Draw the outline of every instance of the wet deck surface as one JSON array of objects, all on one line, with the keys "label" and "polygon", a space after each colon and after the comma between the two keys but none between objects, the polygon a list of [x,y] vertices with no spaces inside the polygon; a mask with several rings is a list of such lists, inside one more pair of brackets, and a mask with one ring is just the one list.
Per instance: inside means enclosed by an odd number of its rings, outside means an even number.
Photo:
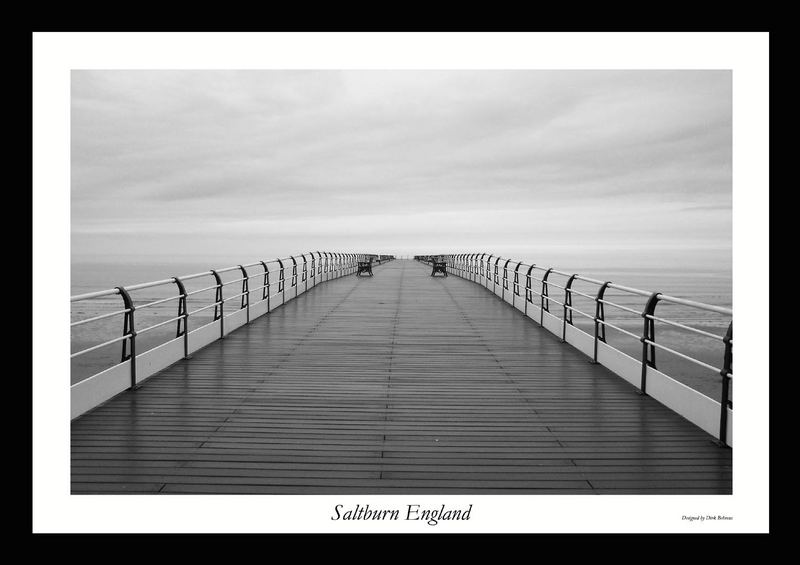
[{"label": "wet deck surface", "polygon": [[455,276],[430,278],[430,267],[411,261],[395,261],[374,268],[375,277],[347,277],[325,283],[149,379],[139,390],[122,394],[72,422],[72,493],[197,493],[288,494],[361,493],[672,494],[731,493],[732,450],[716,446],[712,437],[578,352],[479,286]]}]

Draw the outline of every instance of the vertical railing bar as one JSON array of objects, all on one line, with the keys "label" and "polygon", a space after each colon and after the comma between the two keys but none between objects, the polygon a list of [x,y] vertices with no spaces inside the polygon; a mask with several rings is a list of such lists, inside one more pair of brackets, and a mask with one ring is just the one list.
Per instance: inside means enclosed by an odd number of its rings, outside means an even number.
[{"label": "vertical railing bar", "polygon": [[[123,299],[124,307],[127,311],[124,316],[123,327],[123,335],[129,334],[130,338],[122,341],[122,355],[121,362],[130,359],[130,386],[129,390],[135,390],[138,388],[136,372],[136,336],[134,316],[135,308],[134,302],[126,289],[120,286],[116,288]],[[130,340],[130,354],[126,354],[127,349],[126,344]]]},{"label": "vertical railing bar", "polygon": [[553,269],[552,267],[547,269],[542,279],[542,289],[540,307],[540,326],[544,327],[543,326],[543,315],[545,311],[549,312],[549,298],[548,285],[547,281],[549,276]]},{"label": "vertical railing bar", "polygon": [[719,444],[722,446],[727,446],[727,428],[728,408],[733,406],[730,397],[730,382],[733,369],[732,364],[732,328],[733,322],[731,321],[723,341],[725,346],[723,366],[720,372],[722,377],[722,388],[720,400],[720,415]]},{"label": "vertical railing bar", "polygon": [[281,259],[276,259],[279,264],[278,292],[282,292],[282,304],[286,303],[285,302],[285,269],[283,263]]},{"label": "vertical railing bar", "polygon": [[605,333],[604,314],[604,305],[602,301],[606,290],[611,283],[611,281],[607,281],[601,285],[595,298],[596,308],[594,322],[594,344],[593,363],[598,364],[598,342],[601,341],[605,343]]},{"label": "vertical railing bar", "polygon": [[655,321],[646,316],[653,316],[661,293],[653,293],[649,298],[641,315],[644,321],[643,328],[643,332],[641,340],[642,344],[642,371],[640,383],[640,390],[641,394],[646,395],[647,371],[648,366],[656,369],[655,358],[655,347],[646,341],[655,342]]},{"label": "vertical railing bar", "polygon": [[[217,286],[215,296],[214,322],[218,319],[220,320],[220,339],[224,339],[224,312],[223,289],[223,282],[218,272],[212,269],[211,272],[215,278]],[[218,311],[219,306],[219,316],[217,315]]]},{"label": "vertical railing bar", "polygon": [[243,265],[238,265],[238,266],[242,273],[243,279],[242,284],[240,309],[246,308],[246,323],[250,323],[250,300],[249,285],[248,274],[246,270]]},{"label": "vertical railing bar", "polygon": [[[178,316],[182,316],[177,322],[177,327],[176,338],[183,337],[184,359],[190,359],[188,348],[188,317],[189,319],[187,300],[188,295],[185,286],[179,277],[173,277],[174,281],[178,288],[180,295],[178,306]],[[181,332],[181,322],[183,322],[183,329]]]},{"label": "vertical railing bar", "polygon": [[297,293],[296,285],[297,287],[298,279],[297,262],[294,256],[289,256],[293,263],[292,274],[290,288],[295,288],[295,297]]},{"label": "vertical railing bar", "polygon": [[528,315],[528,302],[532,303],[532,282],[531,271],[535,268],[535,264],[532,264],[529,268],[526,274],[526,282],[525,305],[525,314]]},{"label": "vertical railing bar", "polygon": [[305,256],[305,254],[301,254],[301,256],[303,260],[302,282],[304,282],[304,292],[307,291],[308,287],[308,279],[307,260]]},{"label": "vertical railing bar", "polygon": [[507,267],[510,262],[509,258],[504,265],[503,272],[503,280],[501,294],[501,299],[504,300],[504,296],[505,292],[508,288],[508,271]]},{"label": "vertical railing bar", "polygon": [[562,343],[566,343],[566,324],[573,325],[572,316],[572,312],[570,308],[572,305],[572,294],[571,287],[577,274],[572,274],[565,285],[565,296],[563,308],[562,325]]},{"label": "vertical railing bar", "polygon": [[267,263],[261,260],[260,263],[264,269],[264,277],[262,287],[262,300],[267,300],[267,313],[271,312],[270,311],[270,288],[269,271]]}]

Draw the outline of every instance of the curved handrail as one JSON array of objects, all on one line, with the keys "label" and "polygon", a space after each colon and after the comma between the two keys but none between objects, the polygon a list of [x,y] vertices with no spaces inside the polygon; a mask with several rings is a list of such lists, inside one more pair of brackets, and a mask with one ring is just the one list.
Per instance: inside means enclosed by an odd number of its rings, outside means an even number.
[{"label": "curved handrail", "polygon": [[[175,284],[179,294],[164,298],[83,319],[72,321],[70,327],[82,326],[118,315],[124,315],[129,319],[133,309],[139,310],[176,300],[180,303],[177,317],[142,328],[125,332],[120,336],[113,338],[79,351],[70,354],[70,358],[75,358],[106,346],[121,342],[133,342],[134,333],[141,334],[172,322],[177,322],[177,332],[179,336],[184,335],[180,324],[185,324],[192,315],[213,308],[220,311],[214,316],[215,320],[221,320],[225,318],[223,309],[226,302],[241,298],[239,310],[246,310],[248,322],[250,308],[275,296],[268,293],[273,282],[269,280],[270,273],[280,272],[280,283],[285,279],[283,272],[285,268],[283,262],[291,258],[295,270],[297,266],[296,256],[249,263],[158,280],[117,287],[110,289],[74,295],[69,298],[71,303],[118,295],[122,295],[123,299],[135,302],[130,296],[132,292]],[[349,274],[355,254],[345,254],[318,251],[307,253],[314,262],[314,252],[319,258],[319,267],[322,268],[323,253],[326,260],[326,273],[333,273],[327,280]],[[187,297],[210,291],[217,290],[214,301],[190,312],[185,310],[185,301]],[[213,277],[215,284],[189,292],[185,290],[184,283],[202,277]],[[226,298],[221,297],[225,286],[242,282],[241,292]],[[318,278],[306,270],[306,253],[303,253],[303,274],[307,282],[319,283]],[[229,281],[223,281],[220,275],[238,270],[242,277]],[[249,280],[263,277],[264,281],[261,286],[251,287]],[[250,302],[251,293],[262,291],[259,302]],[[248,274],[247,267],[261,266],[263,271],[252,274]],[[339,262],[333,261],[327,266],[327,260],[337,256],[343,259]],[[363,255],[381,257],[385,260],[395,257],[383,255],[363,254]],[[295,282],[292,287],[297,286],[297,272],[294,276]],[[270,264],[277,266],[270,270]]]},{"label": "curved handrail", "polygon": [[[724,336],[691,326],[655,313],[658,304],[667,303],[732,317],[732,309],[619,284],[538,264],[530,264],[494,254],[471,253],[464,254],[415,255],[416,260],[429,263],[432,257],[442,258],[456,275],[486,287],[505,299],[505,291],[509,286],[509,264],[513,267],[515,291],[520,283],[518,273],[526,267],[524,309],[527,316],[529,303],[539,308],[539,324],[543,326],[545,313],[559,321],[562,342],[567,340],[567,326],[573,326],[573,315],[578,315],[594,322],[594,347],[593,362],[597,363],[598,343],[606,343],[605,328],[612,328],[623,336],[639,341],[642,346],[640,391],[647,394],[647,367],[655,368],[655,349],[669,353],[698,366],[718,373],[722,379],[721,411],[719,436],[721,443],[725,443],[727,408],[733,407],[728,395],[732,376],[732,318]],[[717,367],[656,341],[655,326],[656,321],[723,343],[725,350],[722,367]],[[644,331],[640,334],[633,333],[606,320],[606,306],[641,316]],[[624,294],[648,299],[643,310],[637,310],[607,299],[605,294],[608,289]],[[591,314],[574,307],[572,298],[577,295],[595,302],[595,312]],[[599,287],[595,296],[572,288],[574,281],[580,281]],[[568,278],[563,286],[547,279],[552,274]],[[552,287],[563,293],[563,300],[556,299],[551,291]],[[533,280],[541,284],[540,291],[533,288]],[[515,292],[510,293],[512,301],[522,294]],[[504,261],[501,275],[498,267],[500,261]],[[535,271],[542,272],[541,278],[534,276]],[[471,266],[469,258],[475,257],[475,264]],[[557,304],[560,308],[550,308],[550,303]]]}]

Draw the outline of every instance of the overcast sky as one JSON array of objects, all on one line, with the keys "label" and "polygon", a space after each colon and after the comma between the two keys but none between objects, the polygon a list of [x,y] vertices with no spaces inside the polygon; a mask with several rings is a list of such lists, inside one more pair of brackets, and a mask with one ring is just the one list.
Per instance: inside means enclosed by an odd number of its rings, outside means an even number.
[{"label": "overcast sky", "polygon": [[631,263],[669,261],[687,265],[731,268],[731,74],[725,71],[72,71],[72,253],[74,259],[120,257],[169,260],[218,258],[218,266],[313,250],[344,250],[402,254],[455,251],[485,251],[558,265],[589,265],[589,256]]}]

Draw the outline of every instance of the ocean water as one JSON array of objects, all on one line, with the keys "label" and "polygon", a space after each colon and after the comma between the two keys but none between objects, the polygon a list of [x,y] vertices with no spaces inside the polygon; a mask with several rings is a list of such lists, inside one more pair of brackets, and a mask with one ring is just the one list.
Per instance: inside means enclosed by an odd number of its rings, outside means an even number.
[{"label": "ocean water", "polygon": [[[622,266],[568,270],[597,279],[728,308],[732,308],[732,278],[730,269],[712,268],[637,267]],[[179,262],[143,260],[126,264],[96,260],[73,261],[71,271],[71,295],[125,286],[231,266],[232,262],[199,259]],[[656,321],[656,342],[716,367],[722,367],[724,348],[722,342]],[[715,399],[720,399],[721,375],[661,350],[656,350],[656,365],[658,369],[689,386]],[[137,328],[147,327],[177,317],[177,298],[145,309],[139,305],[178,295],[174,283],[132,292],[137,308],[135,315]],[[684,306],[659,302],[655,315],[723,337],[731,321],[730,317]],[[105,319],[71,328],[71,351],[76,352],[120,336],[123,331],[123,314],[117,314]],[[71,383],[75,383],[119,362],[123,345],[118,342],[71,360]],[[124,309],[121,296],[112,296],[72,303],[71,316],[72,322]],[[642,334],[643,320],[640,315],[608,306],[605,310],[605,320],[638,336]],[[137,337],[137,353],[143,352],[176,337],[177,322],[172,322]],[[605,339],[609,344],[637,359],[642,357],[642,345],[638,340],[608,327]],[[609,289],[605,299],[639,312],[643,309],[646,298]],[[211,289],[188,297],[188,308],[190,312],[214,302],[215,290]],[[595,301],[574,294],[573,307],[589,315],[594,315]],[[216,283],[210,274],[185,283],[188,292],[212,286]],[[190,330],[210,322],[214,316],[212,308],[190,317]],[[574,313],[573,324],[593,335],[593,320]],[[591,296],[596,294],[598,286],[576,280],[573,289]],[[240,293],[241,283],[225,285],[225,297]],[[226,283],[242,278],[239,270],[221,275]],[[563,303],[563,290],[551,286],[550,296]],[[567,278],[552,274],[548,281],[563,287]],[[561,316],[562,306],[551,304],[551,313]],[[250,303],[261,299],[261,291],[253,291]],[[239,307],[238,300],[226,303],[226,308]],[[251,279],[251,287],[261,286],[260,279]],[[520,275],[520,281],[524,288],[524,277]]]}]

